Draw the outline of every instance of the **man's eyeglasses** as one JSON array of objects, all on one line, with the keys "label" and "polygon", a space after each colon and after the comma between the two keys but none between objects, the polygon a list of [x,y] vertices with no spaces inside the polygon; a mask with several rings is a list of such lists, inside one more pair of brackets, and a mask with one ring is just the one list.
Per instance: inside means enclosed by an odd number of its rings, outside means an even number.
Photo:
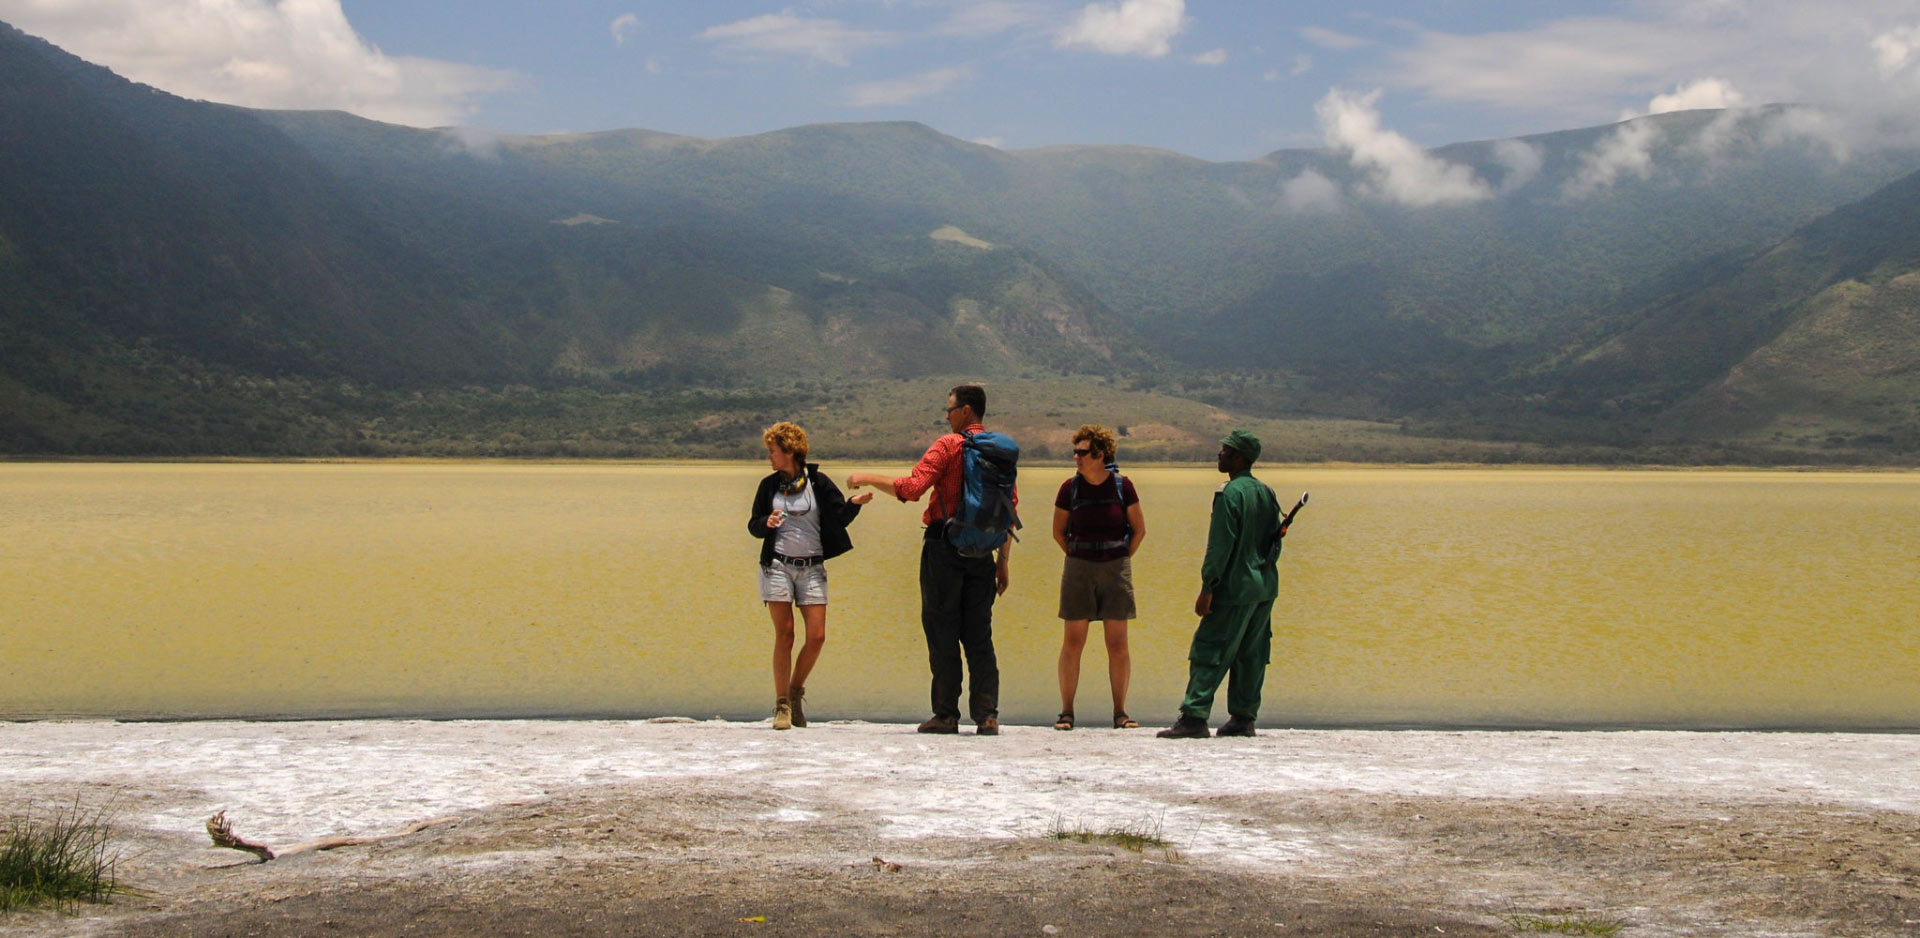
[{"label": "man's eyeglasses", "polygon": [[1091,455],[1093,451],[1089,449],[1076,448],[1071,451],[1075,457],[1085,457]]},{"label": "man's eyeglasses", "polygon": [[945,413],[949,414],[967,405],[953,405],[945,408]]}]

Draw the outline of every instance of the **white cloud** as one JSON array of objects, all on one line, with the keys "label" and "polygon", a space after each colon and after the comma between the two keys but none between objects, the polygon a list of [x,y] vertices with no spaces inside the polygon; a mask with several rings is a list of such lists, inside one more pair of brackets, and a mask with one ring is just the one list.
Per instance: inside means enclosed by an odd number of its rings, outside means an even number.
[{"label": "white cloud", "polygon": [[1495,142],[1493,153],[1495,159],[1506,171],[1500,182],[1500,192],[1504,195],[1522,188],[1538,176],[1544,164],[1544,155],[1541,149],[1525,141],[1516,139],[1506,139]]},{"label": "white cloud", "polygon": [[613,39],[617,45],[623,45],[631,34],[642,29],[644,25],[637,15],[631,12],[626,12],[615,18],[610,25],[610,29]]},{"label": "white cloud", "polygon": [[1303,75],[1312,70],[1314,66],[1314,59],[1309,55],[1303,53],[1296,55],[1290,74],[1295,77]]},{"label": "white cloud", "polygon": [[1647,106],[1647,114],[1660,114],[1683,110],[1704,109],[1720,109],[1740,106],[1743,102],[1743,96],[1731,83],[1719,78],[1709,77],[1676,87],[1672,92],[1655,96]]},{"label": "white cloud", "polygon": [[847,67],[853,53],[892,41],[894,37],[887,33],[853,29],[831,19],[804,19],[787,10],[708,28],[697,34],[696,38],[714,43],[723,50],[741,53],[758,53],[804,56],[829,65]]},{"label": "white cloud", "polygon": [[1612,187],[1624,177],[1650,178],[1654,170],[1652,149],[1661,139],[1661,131],[1652,121],[1634,120],[1622,124],[1606,136],[1591,150],[1581,155],[1575,174],[1562,186],[1562,194],[1571,199],[1587,198]]},{"label": "white cloud", "polygon": [[1414,44],[1390,55],[1391,66],[1378,77],[1391,86],[1409,88],[1435,100],[1480,104],[1526,113],[1550,127],[1598,123],[1654,97],[1661,107],[1713,107],[1745,102],[1810,104],[1835,116],[1825,127],[1834,149],[1920,141],[1920,26],[1920,3],[1915,0],[1852,0],[1838,7],[1795,0],[1646,0],[1618,5],[1619,14],[1550,20],[1525,29],[1471,34],[1420,31]]},{"label": "white cloud", "polygon": [[1336,212],[1344,205],[1340,185],[1315,169],[1309,168],[1281,185],[1281,204],[1290,210],[1305,212]]},{"label": "white cloud", "polygon": [[1004,138],[998,137],[981,137],[971,139],[970,142],[1002,150],[1006,150],[1006,142]]},{"label": "white cloud", "polygon": [[1907,69],[1910,64],[1920,59],[1920,25],[1908,25],[1891,29],[1873,37],[1869,45],[1875,55],[1877,67],[1882,77],[1890,79]]},{"label": "white cloud", "polygon": [[993,35],[1022,27],[1047,19],[1053,15],[1050,9],[1040,4],[1015,0],[973,0],[957,6],[948,18],[936,31],[942,35],[978,38]]},{"label": "white cloud", "polygon": [[[1725,80],[1711,77],[1676,86],[1673,91],[1654,96],[1648,103],[1644,115],[1630,111],[1622,115],[1624,123],[1601,139],[1591,150],[1581,154],[1574,175],[1562,185],[1562,194],[1569,198],[1588,198],[1612,187],[1625,177],[1651,178],[1655,169],[1653,149],[1664,136],[1655,124],[1634,118],[1685,110],[1737,108],[1743,100],[1741,93]],[[1730,110],[1703,128],[1685,145],[1691,153],[1712,159],[1724,154],[1735,144],[1742,113]]]},{"label": "white cloud", "polygon": [[1327,49],[1339,51],[1347,51],[1374,44],[1372,40],[1341,33],[1333,30],[1315,26],[1300,28],[1299,34],[1309,42]]},{"label": "white cloud", "polygon": [[464,153],[475,158],[490,162],[498,161],[501,156],[501,145],[506,136],[490,129],[462,126],[441,129],[442,141],[446,149]]},{"label": "white cloud", "polygon": [[1229,55],[1227,49],[1214,49],[1192,57],[1192,61],[1196,64],[1208,66],[1216,66],[1224,64],[1228,61]]},{"label": "white cloud", "polygon": [[1071,24],[1055,36],[1054,46],[1064,48],[1085,47],[1103,53],[1118,55],[1137,55],[1150,58],[1165,57],[1171,50],[1169,42],[1186,27],[1185,0],[1116,0],[1087,4]]},{"label": "white cloud", "polygon": [[338,0],[91,0],[85,3],[57,3],[46,0],[0,0],[0,18],[126,77],[186,97],[259,108],[344,110],[372,119],[416,126],[453,125],[474,110],[473,99],[508,88],[517,80],[512,72],[415,57],[389,56],[354,32]]},{"label": "white cloud", "polygon": [[848,93],[848,104],[857,107],[877,107],[901,105],[948,90],[956,84],[971,78],[973,73],[969,67],[956,67],[930,71],[907,78],[870,82],[857,85]]},{"label": "white cloud", "polygon": [[1493,197],[1492,189],[1468,167],[1439,159],[1407,138],[1384,127],[1376,105],[1383,92],[1377,90],[1359,97],[1336,88],[1328,92],[1314,107],[1328,147],[1348,153],[1350,162],[1363,176],[1362,193],[1378,199],[1418,207],[1479,201]]}]

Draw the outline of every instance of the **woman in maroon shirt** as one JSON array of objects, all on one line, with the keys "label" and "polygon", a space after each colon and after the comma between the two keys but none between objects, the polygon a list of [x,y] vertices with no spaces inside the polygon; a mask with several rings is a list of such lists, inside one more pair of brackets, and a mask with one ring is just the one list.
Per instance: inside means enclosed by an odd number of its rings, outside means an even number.
[{"label": "woman in maroon shirt", "polygon": [[1091,620],[1101,619],[1108,656],[1115,728],[1133,728],[1140,725],[1126,714],[1125,700],[1131,671],[1126,627],[1136,613],[1130,560],[1147,534],[1139,498],[1130,480],[1117,472],[1115,435],[1100,425],[1084,425],[1073,436],[1076,474],[1062,485],[1055,502],[1053,537],[1066,556],[1061,585],[1059,613],[1065,627],[1058,665],[1062,710],[1054,726],[1060,730],[1072,730],[1081,658]]}]

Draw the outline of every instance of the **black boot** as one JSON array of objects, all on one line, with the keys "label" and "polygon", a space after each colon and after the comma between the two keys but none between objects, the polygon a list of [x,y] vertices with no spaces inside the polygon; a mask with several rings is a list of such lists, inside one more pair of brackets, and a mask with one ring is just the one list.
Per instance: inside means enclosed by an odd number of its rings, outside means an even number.
[{"label": "black boot", "polygon": [[801,685],[795,684],[790,686],[788,698],[791,710],[791,723],[793,727],[804,728],[808,726],[803,707],[804,689]]},{"label": "black boot", "polygon": [[1160,738],[1206,738],[1209,734],[1209,728],[1206,720],[1182,714],[1170,728],[1158,732],[1156,736]]},{"label": "black boot", "polygon": [[1243,717],[1233,714],[1226,723],[1216,732],[1219,737],[1253,737],[1257,735],[1254,726],[1254,719],[1249,717]]}]

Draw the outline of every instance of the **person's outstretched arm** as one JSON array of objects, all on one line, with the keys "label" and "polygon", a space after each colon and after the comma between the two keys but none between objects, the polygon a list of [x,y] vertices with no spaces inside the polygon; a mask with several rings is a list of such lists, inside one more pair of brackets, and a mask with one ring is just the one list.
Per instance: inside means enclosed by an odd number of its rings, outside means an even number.
[{"label": "person's outstretched arm", "polygon": [[867,472],[857,472],[849,475],[847,482],[847,488],[852,491],[864,487],[871,487],[890,496],[897,497],[892,477],[879,473]]}]

